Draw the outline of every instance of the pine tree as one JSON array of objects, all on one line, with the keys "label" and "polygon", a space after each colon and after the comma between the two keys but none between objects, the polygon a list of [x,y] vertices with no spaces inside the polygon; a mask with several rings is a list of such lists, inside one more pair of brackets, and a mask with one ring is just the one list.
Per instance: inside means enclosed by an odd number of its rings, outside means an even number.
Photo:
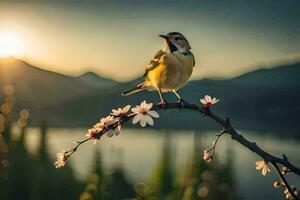
[{"label": "pine tree", "polygon": [[111,197],[112,200],[116,200],[123,199],[130,197],[132,197],[134,194],[133,186],[132,185],[128,180],[125,175],[123,168],[119,167],[115,167],[114,171],[111,176],[111,182],[109,186]]},{"label": "pine tree", "polygon": [[174,187],[173,188],[174,177],[172,165],[171,154],[171,135],[167,133],[164,140],[164,144],[162,153],[161,158],[153,174],[151,182],[154,186],[158,199],[171,199],[171,198]]},{"label": "pine tree", "polygon": [[200,197],[198,193],[200,188],[206,189],[203,178],[202,177],[202,173],[205,172],[207,173],[209,168],[207,164],[203,161],[201,151],[202,153],[201,146],[201,135],[196,133],[194,135],[194,141],[193,152],[190,160],[187,164],[181,176],[180,188],[179,190],[180,192],[178,198],[184,200],[195,200],[200,199]]},{"label": "pine tree", "polygon": [[34,191],[31,197],[32,200],[37,200],[41,199],[45,200],[60,199],[76,199],[79,195],[81,185],[75,177],[74,177],[72,168],[68,165],[63,168],[59,169],[55,169],[53,165],[53,160],[49,157],[48,153],[47,134],[47,125],[45,121],[43,121],[40,128],[41,132],[40,143],[39,141],[40,146],[38,150],[37,157],[38,169],[36,172],[37,176],[34,182]]},{"label": "pine tree", "polygon": [[85,199],[102,200],[107,199],[108,194],[107,191],[107,177],[105,177],[103,167],[102,158],[100,150],[96,148],[94,156],[94,165],[93,165],[89,179],[83,193],[81,194],[79,199],[81,200]]},{"label": "pine tree", "polygon": [[25,141],[26,127],[21,127],[21,136],[19,141],[15,144],[15,148],[9,152],[8,157],[10,165],[8,175],[8,182],[6,183],[7,189],[6,188],[7,195],[7,199],[29,199],[32,189],[32,181],[35,176],[35,170],[36,170],[34,158],[29,153],[25,147]]},{"label": "pine tree", "polygon": [[110,197],[111,200],[128,199],[126,198],[134,196],[134,191],[133,186],[129,180],[127,179],[122,163],[122,152],[119,148],[119,150],[115,151],[113,156],[115,157],[115,162],[114,164],[112,173],[110,177],[109,189]]}]

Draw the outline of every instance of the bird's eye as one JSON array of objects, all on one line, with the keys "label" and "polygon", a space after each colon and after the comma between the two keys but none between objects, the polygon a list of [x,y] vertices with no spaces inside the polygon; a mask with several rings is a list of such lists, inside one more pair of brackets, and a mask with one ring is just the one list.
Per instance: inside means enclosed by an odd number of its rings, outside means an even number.
[{"label": "bird's eye", "polygon": [[179,37],[175,37],[176,42],[177,41],[183,39]]}]

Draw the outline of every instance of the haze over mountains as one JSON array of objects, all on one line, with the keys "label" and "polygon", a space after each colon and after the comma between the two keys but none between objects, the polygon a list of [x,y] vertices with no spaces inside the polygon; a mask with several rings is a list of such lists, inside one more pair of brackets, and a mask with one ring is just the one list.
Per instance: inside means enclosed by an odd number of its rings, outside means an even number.
[{"label": "haze over mountains", "polygon": [[[134,105],[139,103],[143,100],[150,102],[158,102],[159,99],[156,93],[143,92],[129,97],[123,97],[119,94],[124,90],[136,84],[139,80],[135,80],[125,83],[121,83],[105,78],[99,76],[91,72],[86,73],[78,77],[67,76],[52,72],[43,70],[27,63],[13,58],[2,58],[0,61],[0,87],[3,88],[4,84],[8,83],[14,85],[16,89],[17,107],[25,107],[31,110],[31,123],[36,124],[43,120],[47,120],[50,125],[55,126],[83,126],[88,127],[99,119],[100,117],[109,113],[112,108],[119,107],[129,104]],[[222,100],[213,108],[219,113],[223,113],[225,117],[230,117],[237,126],[241,128],[266,128],[270,127],[274,128],[287,127],[292,130],[296,127],[300,110],[300,63],[295,64],[280,66],[270,69],[262,69],[251,72],[229,80],[211,80],[207,79],[190,81],[180,92],[187,101],[191,101],[195,103],[199,103],[199,98],[207,94],[220,98]],[[213,126],[208,120],[200,120],[195,123],[195,113],[191,113],[187,111],[166,111],[161,114],[161,119],[157,121],[156,126],[163,128],[182,128],[186,129],[203,128],[209,128]],[[169,94],[165,97],[170,101],[176,101],[175,97]]]},{"label": "haze over mountains", "polygon": [[60,74],[48,71],[43,70],[39,68],[33,66],[23,61],[18,60],[13,58],[2,58],[0,61],[0,77],[1,81],[0,85],[2,89],[5,84],[11,84],[15,87],[18,104],[31,107],[44,108],[62,101],[74,98],[75,97],[92,94],[95,91],[90,87],[83,84],[79,81],[74,78],[70,77]]}]

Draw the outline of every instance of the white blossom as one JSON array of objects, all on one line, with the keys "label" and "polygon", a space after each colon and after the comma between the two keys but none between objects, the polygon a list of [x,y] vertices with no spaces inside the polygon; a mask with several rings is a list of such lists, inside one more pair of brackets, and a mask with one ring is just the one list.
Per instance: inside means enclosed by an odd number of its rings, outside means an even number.
[{"label": "white blossom", "polygon": [[286,187],[284,191],[284,192],[286,199],[291,199],[292,196],[287,187]]},{"label": "white blossom", "polygon": [[130,110],[131,106],[129,105],[125,106],[126,107],[116,109],[112,109],[112,114],[111,112],[112,115],[117,117],[120,116],[124,115]]},{"label": "white blossom", "polygon": [[62,150],[64,151],[57,153],[57,158],[55,162],[54,161],[54,165],[56,168],[60,168],[64,166],[66,162],[65,162],[67,158],[66,155],[66,151]]},{"label": "white blossom", "polygon": [[264,160],[259,160],[261,161],[257,161],[256,164],[256,170],[262,170],[262,175],[265,175],[263,176],[267,175],[268,172],[270,172],[270,170],[267,164]]},{"label": "white blossom", "polygon": [[121,124],[118,124],[116,128],[113,129],[109,129],[107,132],[107,136],[110,137],[114,136],[114,135],[118,136],[121,130]]},{"label": "white blossom", "polygon": [[281,187],[281,182],[279,181],[275,181],[273,184],[274,188],[278,189],[279,188]]},{"label": "white blossom", "polygon": [[217,103],[218,101],[219,103],[219,99],[214,98],[216,97],[213,98],[209,95],[205,95],[204,98],[200,99],[200,102],[207,107],[211,106],[212,105]]},{"label": "white blossom", "polygon": [[98,123],[94,126],[106,127],[110,125],[115,122],[115,121],[114,117],[109,115],[109,116],[101,118],[99,123]]},{"label": "white blossom", "polygon": [[[100,120],[100,125],[103,127],[107,128],[108,126],[114,124],[112,123],[117,123],[118,117],[117,119],[112,116],[108,116],[103,118]],[[114,135],[119,135],[119,133],[121,129],[121,125],[119,124],[118,123],[117,127],[113,128],[110,127],[107,131],[107,135],[108,137],[112,137]]]},{"label": "white blossom", "polygon": [[[96,139],[100,139],[96,137],[98,133],[102,132],[101,131],[114,123],[116,123],[118,119],[114,118],[114,117],[110,115],[102,118],[101,118],[99,122],[92,127],[94,128],[89,129],[87,134],[85,135],[89,138],[94,142],[94,144],[96,143]],[[119,124],[117,127],[113,129],[109,128],[107,131],[107,135],[110,137],[112,137],[114,135],[118,135],[121,128],[121,127]]]},{"label": "white blossom", "polygon": [[[292,195],[286,186],[284,192],[286,199],[290,200],[291,199],[295,200],[294,199]],[[300,193],[299,192],[294,185],[291,185],[290,188],[292,192],[296,197],[300,197]]]},{"label": "white blossom", "polygon": [[133,119],[132,122],[134,124],[138,123],[139,122],[142,127],[144,127],[148,124],[152,126],[154,125],[154,121],[153,121],[152,117],[155,118],[159,118],[159,114],[155,111],[151,110],[151,109],[153,105],[152,103],[147,104],[146,101],[144,101],[139,105],[131,109],[132,112],[136,114]]}]

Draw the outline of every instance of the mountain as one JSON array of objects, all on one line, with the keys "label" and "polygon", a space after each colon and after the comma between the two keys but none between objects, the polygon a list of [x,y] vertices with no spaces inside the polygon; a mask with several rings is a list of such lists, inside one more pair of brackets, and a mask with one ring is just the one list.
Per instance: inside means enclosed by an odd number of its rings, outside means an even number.
[{"label": "mountain", "polygon": [[[0,88],[2,89],[5,85],[10,84],[15,87],[17,103],[20,107],[24,107],[31,108],[31,110],[40,112],[48,107],[52,107],[64,101],[72,101],[72,99],[86,96],[90,96],[98,92],[98,89],[87,84],[75,77],[68,76],[53,72],[41,69],[30,64],[26,62],[10,57],[8,58],[0,58]],[[98,84],[102,80],[98,75]],[[103,78],[104,82],[108,82],[108,79]]]},{"label": "mountain", "polygon": [[255,86],[259,87],[263,86],[266,87],[287,87],[300,86],[299,76],[300,70],[299,62],[298,64],[287,65],[281,66],[277,66],[272,68],[255,70],[255,71],[247,73],[237,77],[230,80],[229,81],[233,84],[241,84],[245,86]]},{"label": "mountain", "polygon": [[[224,117],[230,117],[238,128],[247,128],[260,129],[270,128],[278,130],[281,129],[287,130],[286,128],[293,130],[297,130],[298,113],[300,113],[300,83],[300,63],[295,64],[279,66],[269,69],[260,69],[240,76],[232,79],[224,80],[211,80],[207,79],[190,81],[179,93],[188,101],[200,104],[199,99],[207,93],[222,100],[213,109],[218,113],[224,114]],[[63,103],[59,106],[59,110],[64,110],[68,120],[72,115],[72,122],[66,120],[64,123],[69,125],[73,123],[82,125],[93,124],[98,118],[107,114],[112,108],[119,107],[129,104],[134,105],[139,103],[143,100],[147,100],[147,102],[159,102],[158,94],[154,92],[141,92],[132,96],[124,97],[120,95],[122,91],[131,87],[141,80],[134,80],[117,86],[97,94],[91,97],[87,96],[72,100],[72,102]],[[162,113],[161,119],[157,121],[156,126],[162,128],[180,128],[189,129],[210,128],[215,126],[208,120],[200,120],[195,124],[195,117],[197,114],[189,112],[166,111]],[[168,101],[176,101],[173,94],[165,94]],[[73,110],[79,105],[81,106],[80,113]]]},{"label": "mountain", "polygon": [[[135,85],[143,78],[124,83],[120,83],[107,79],[101,77],[91,72],[86,73],[78,77],[67,76],[37,68],[25,62],[12,58],[5,59],[0,59],[0,87],[3,88],[5,84],[12,84],[15,88],[18,107],[25,107],[31,110],[31,123],[36,124],[43,118],[47,119],[50,125],[55,126],[83,126],[88,127],[97,121],[100,117],[108,114],[112,108],[121,107],[128,104],[133,105],[139,104],[143,100],[154,103],[159,101],[157,92],[141,92],[131,96],[126,97],[120,96],[121,92]],[[236,127],[241,128],[266,129],[274,129],[278,131],[282,130],[287,134],[288,130],[294,131],[298,130],[298,116],[300,112],[300,63],[278,66],[273,68],[256,70],[231,79],[223,80],[216,80],[204,79],[191,81],[178,92],[188,101],[200,104],[199,99],[207,94],[217,97],[221,100],[213,109],[218,113],[230,118]],[[168,111],[161,112],[161,119],[156,121],[156,127],[170,129],[168,128],[177,129],[203,129],[215,127],[215,124],[205,118],[195,123],[195,118],[199,114],[188,111]],[[164,94],[168,101],[172,102],[177,101],[173,94]]]},{"label": "mountain", "polygon": [[119,84],[119,83],[110,79],[101,77],[96,74],[97,73],[91,72],[86,72],[76,78],[83,83],[92,87],[98,89],[110,88],[115,86]]}]

